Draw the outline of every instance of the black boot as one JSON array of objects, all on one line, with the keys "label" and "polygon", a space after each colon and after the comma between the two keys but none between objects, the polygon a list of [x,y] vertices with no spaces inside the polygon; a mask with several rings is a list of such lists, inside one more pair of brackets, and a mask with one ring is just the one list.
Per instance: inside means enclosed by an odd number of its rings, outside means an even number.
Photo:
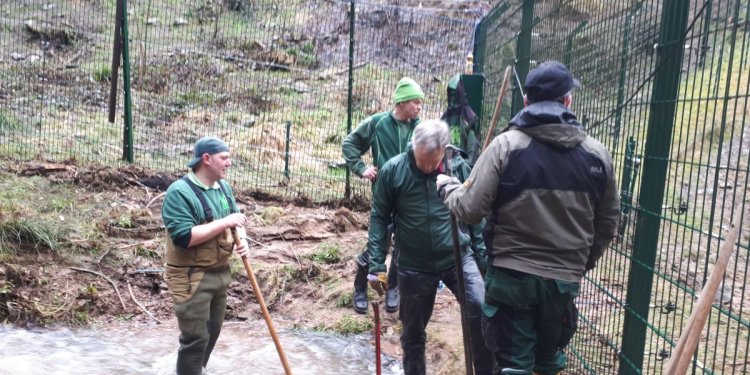
[{"label": "black boot", "polygon": [[367,293],[367,288],[368,284],[367,280],[368,270],[360,265],[357,265],[357,271],[354,282],[354,291],[352,299],[353,301],[353,307],[355,311],[360,314],[365,314],[368,308]]},{"label": "black boot", "polygon": [[386,297],[386,311],[390,313],[396,312],[399,307],[399,294],[398,287],[392,287],[387,290]]},{"label": "black boot", "polygon": [[399,304],[400,298],[398,288],[398,269],[397,264],[398,250],[396,246],[393,246],[391,256],[390,266],[388,270],[388,289],[386,295],[386,303],[385,310],[390,313],[396,312],[399,308]]}]

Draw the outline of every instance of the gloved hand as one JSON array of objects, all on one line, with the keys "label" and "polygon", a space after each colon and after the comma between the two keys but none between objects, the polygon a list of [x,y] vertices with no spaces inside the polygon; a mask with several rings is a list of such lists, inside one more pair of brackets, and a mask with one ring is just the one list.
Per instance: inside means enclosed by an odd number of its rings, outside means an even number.
[{"label": "gloved hand", "polygon": [[436,183],[438,195],[443,199],[445,198],[445,189],[446,185],[453,184],[460,184],[460,182],[457,178],[448,176],[444,174],[438,174],[437,176]]},{"label": "gloved hand", "polygon": [[370,285],[378,294],[379,296],[383,296],[388,287],[387,274],[384,272],[380,272],[376,274],[374,273],[369,273],[367,278]]}]

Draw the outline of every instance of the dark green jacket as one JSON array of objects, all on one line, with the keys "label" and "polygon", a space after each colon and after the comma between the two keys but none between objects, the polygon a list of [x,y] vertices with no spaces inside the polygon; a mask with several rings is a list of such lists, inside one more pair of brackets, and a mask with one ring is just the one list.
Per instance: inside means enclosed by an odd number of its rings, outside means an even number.
[{"label": "dark green jacket", "polygon": [[391,110],[370,116],[359,124],[357,128],[344,139],[342,146],[342,150],[345,161],[352,172],[361,177],[367,166],[361,157],[371,148],[374,165],[380,170],[389,159],[405,151],[414,129],[419,122],[419,119],[406,123],[397,121],[393,116]]},{"label": "dark green jacket", "polygon": [[[373,195],[368,243],[368,249],[370,257],[370,273],[385,272],[385,261],[387,245],[387,226],[395,219],[395,239],[399,247],[398,266],[402,269],[421,272],[438,272],[447,270],[454,265],[453,249],[450,222],[450,212],[439,197],[436,190],[436,177],[439,171],[426,175],[417,169],[411,145],[406,152],[395,156],[382,167],[377,178]],[[460,241],[462,249],[468,248],[470,244],[469,236],[460,231]]]}]

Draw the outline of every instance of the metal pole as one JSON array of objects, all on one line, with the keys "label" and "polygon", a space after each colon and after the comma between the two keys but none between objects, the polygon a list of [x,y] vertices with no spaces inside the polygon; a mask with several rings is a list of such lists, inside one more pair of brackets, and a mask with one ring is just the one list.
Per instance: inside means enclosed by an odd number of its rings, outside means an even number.
[{"label": "metal pole", "polygon": [[116,115],[117,91],[118,75],[122,54],[122,37],[121,30],[123,5],[122,4],[122,0],[117,0],[115,20],[114,36],[112,61],[111,68],[109,108],[108,119],[109,123],[114,123]]},{"label": "metal pole", "polygon": [[286,125],[285,146],[285,161],[284,174],[287,179],[289,178],[289,163],[290,153],[291,121],[287,121]]},{"label": "metal pole", "polygon": [[675,115],[684,48],[674,48],[675,45],[683,45],[682,36],[686,29],[690,5],[690,0],[664,0],[662,11],[656,66],[661,67],[655,74],[652,92],[649,121],[646,138],[642,178],[640,188],[640,206],[636,223],[626,303],[619,374],[642,374],[645,346],[647,342],[646,333],[656,257],[658,250],[661,216]]},{"label": "metal pole", "polygon": [[[523,6],[522,12],[521,31],[518,37],[516,55],[516,70],[520,81],[524,82],[530,67],[530,60],[532,36],[532,31],[534,24],[534,0],[525,0]],[[520,87],[514,89],[514,94],[512,97],[512,111],[511,116],[515,114],[523,108],[523,95]]]},{"label": "metal pole", "polygon": [[123,158],[130,163],[134,163],[133,138],[132,115],[132,101],[131,92],[130,69],[129,43],[127,5],[127,0],[122,0],[122,44],[123,66],[124,94],[124,129],[123,152]]},{"label": "metal pole", "polygon": [[625,92],[625,87],[627,66],[629,49],[629,38],[633,19],[640,9],[643,4],[639,2],[633,9],[627,18],[623,34],[623,50],[621,56],[620,73],[618,87],[614,132],[614,150],[618,150],[619,136],[622,120],[622,115]]},{"label": "metal pole", "polygon": [[[354,37],[355,23],[355,0],[350,0],[349,23],[349,48],[348,87],[347,110],[347,134],[351,133],[352,127],[353,105],[353,93],[354,53],[355,41]],[[345,193],[344,199],[350,200],[352,195],[351,180],[351,171],[347,166],[346,170]]]}]

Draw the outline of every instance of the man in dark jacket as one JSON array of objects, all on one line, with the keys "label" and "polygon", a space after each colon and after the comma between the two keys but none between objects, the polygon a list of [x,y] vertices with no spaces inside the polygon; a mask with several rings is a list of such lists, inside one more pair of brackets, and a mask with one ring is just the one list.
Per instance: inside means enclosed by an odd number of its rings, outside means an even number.
[{"label": "man in dark jacket", "polygon": [[[391,158],[405,151],[415,126],[419,123],[419,113],[421,112],[424,93],[416,82],[408,77],[404,77],[398,83],[393,93],[392,99],[394,104],[393,110],[379,113],[369,117],[360,123],[356,129],[346,137],[342,145],[342,151],[348,166],[353,173],[374,183],[378,176],[379,169]],[[357,271],[354,282],[353,307],[356,312],[363,314],[367,311],[367,271],[369,264],[369,259],[367,249],[357,258]],[[396,260],[398,251],[397,243],[394,243],[390,270],[388,274],[388,290],[386,296],[386,311],[391,312],[397,311],[399,302]],[[361,157],[370,149],[372,153],[373,165],[368,167]]]},{"label": "man in dark jacket", "polygon": [[614,236],[619,216],[619,201],[611,158],[604,146],[586,134],[570,108],[573,88],[580,86],[564,65],[553,61],[542,64],[528,74],[525,84],[525,108],[514,117],[505,131],[496,137],[479,158],[469,178],[463,184],[446,176],[439,176],[437,184],[451,212],[467,223],[476,222],[490,214],[485,235],[488,251],[488,264],[483,322],[486,342],[496,361],[495,374],[557,374],[566,367],[566,359],[558,344],[562,330],[563,312],[578,294],[579,283],[585,272],[593,268]]},{"label": "man in dark jacket", "polygon": [[[431,316],[437,288],[441,279],[454,294],[458,294],[458,283],[453,253],[453,247],[449,211],[437,194],[435,178],[443,169],[442,161],[450,136],[447,125],[441,120],[429,120],[415,127],[412,142],[405,153],[395,156],[382,167],[376,182],[372,203],[368,244],[370,259],[370,274],[384,273],[388,239],[388,225],[395,223],[394,238],[399,245],[398,272],[401,300],[399,315],[403,325],[401,340],[405,375],[426,374],[425,360],[426,326]],[[460,244],[465,251],[462,258],[463,274],[466,284],[466,297],[473,357],[476,374],[490,374],[492,367],[492,359],[484,344],[481,331],[481,309],[484,287],[477,264],[468,249],[471,244],[468,234],[461,233]]]},{"label": "man in dark jacket", "polygon": [[479,118],[472,109],[469,104],[460,74],[456,74],[449,81],[447,87],[447,101],[448,105],[446,110],[440,118],[449,125],[451,136],[451,144],[458,147],[463,150],[465,154],[464,158],[472,165],[476,162],[479,146],[476,134]]}]

